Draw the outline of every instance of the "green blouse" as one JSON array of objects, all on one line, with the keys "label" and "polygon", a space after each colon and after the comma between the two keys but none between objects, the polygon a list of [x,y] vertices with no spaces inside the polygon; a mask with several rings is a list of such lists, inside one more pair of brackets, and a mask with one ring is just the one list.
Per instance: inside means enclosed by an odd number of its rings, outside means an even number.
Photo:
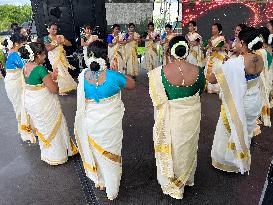
[{"label": "green blouse", "polygon": [[205,87],[206,79],[205,81],[204,69],[200,67],[199,68],[199,73],[198,77],[193,85],[189,86],[180,86],[172,85],[167,79],[163,71],[163,69],[161,70],[162,82],[164,86],[165,90],[169,100],[172,100],[187,97],[195,95],[198,91],[200,95],[203,91]]},{"label": "green blouse", "polygon": [[43,78],[47,76],[49,74],[47,69],[45,67],[41,66],[36,66],[31,72],[29,76],[30,77],[26,77],[25,75],[25,80],[26,84],[31,85],[39,85],[43,83]]}]

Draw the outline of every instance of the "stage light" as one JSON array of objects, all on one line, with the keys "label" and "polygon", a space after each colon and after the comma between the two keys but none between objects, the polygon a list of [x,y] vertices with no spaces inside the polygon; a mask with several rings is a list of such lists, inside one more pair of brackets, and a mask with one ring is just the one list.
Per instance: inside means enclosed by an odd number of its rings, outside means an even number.
[{"label": "stage light", "polygon": [[[218,8],[227,5],[234,4],[238,4],[243,5],[251,10],[253,14],[248,20],[247,24],[251,26],[256,26],[263,23],[268,20],[273,18],[273,2],[271,1],[265,1],[268,3],[242,2],[238,0],[212,0],[208,2],[205,2],[201,3],[201,1],[196,1],[182,0],[183,7],[183,26],[187,25],[189,21],[194,20],[195,20],[203,15],[204,15],[209,12],[208,11],[217,9]],[[242,6],[238,7],[242,9]],[[225,13],[224,16],[226,16]]]}]

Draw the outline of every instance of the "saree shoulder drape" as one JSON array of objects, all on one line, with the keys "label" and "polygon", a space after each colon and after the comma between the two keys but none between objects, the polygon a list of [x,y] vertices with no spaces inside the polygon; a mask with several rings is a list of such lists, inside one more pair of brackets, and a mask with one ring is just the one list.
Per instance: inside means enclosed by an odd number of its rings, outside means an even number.
[{"label": "saree shoulder drape", "polygon": [[153,130],[153,135],[155,154],[157,169],[157,177],[162,189],[164,193],[169,195],[174,198],[179,199],[183,199],[184,185],[193,185],[194,181],[194,175],[197,163],[197,155],[199,134],[200,130],[201,108],[199,93],[193,96],[172,100],[168,100],[162,81],[161,72],[162,67],[158,67],[149,73],[149,90],[152,101],[155,108],[155,122]]},{"label": "saree shoulder drape", "polygon": [[261,109],[261,99],[259,87],[259,77],[253,80],[247,81],[246,82],[244,66],[244,58],[241,56],[228,60],[223,66],[216,71],[216,77],[221,90],[222,102],[221,112],[216,129],[211,153],[212,161],[212,165],[216,168],[228,172],[239,172],[242,174],[249,171],[251,162],[250,145],[256,125],[256,120],[258,119]]}]

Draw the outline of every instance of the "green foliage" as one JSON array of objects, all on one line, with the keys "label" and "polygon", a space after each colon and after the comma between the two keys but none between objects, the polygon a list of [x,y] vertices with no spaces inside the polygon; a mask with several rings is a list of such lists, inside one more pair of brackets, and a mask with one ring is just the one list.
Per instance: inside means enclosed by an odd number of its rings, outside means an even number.
[{"label": "green foliage", "polygon": [[10,24],[15,22],[19,24],[20,25],[23,23],[28,21],[31,20],[32,16],[32,9],[30,5],[17,6],[15,5],[0,5],[0,20],[1,18],[0,25],[0,31],[10,30]]}]

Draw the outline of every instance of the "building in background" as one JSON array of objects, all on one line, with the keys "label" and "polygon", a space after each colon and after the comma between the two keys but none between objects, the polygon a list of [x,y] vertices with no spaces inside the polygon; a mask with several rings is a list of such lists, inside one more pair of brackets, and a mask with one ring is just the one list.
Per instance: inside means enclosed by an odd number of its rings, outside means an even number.
[{"label": "building in background", "polygon": [[139,24],[147,19],[152,21],[154,6],[154,0],[107,0],[106,3],[106,16],[108,25],[112,25],[116,23],[123,25],[131,22],[137,24]]}]

